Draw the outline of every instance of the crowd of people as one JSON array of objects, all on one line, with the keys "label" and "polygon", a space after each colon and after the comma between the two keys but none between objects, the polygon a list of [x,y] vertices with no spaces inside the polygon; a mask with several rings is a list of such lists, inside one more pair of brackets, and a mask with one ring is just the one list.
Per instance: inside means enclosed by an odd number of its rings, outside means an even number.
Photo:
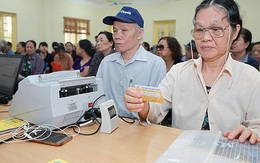
[{"label": "crowd of people", "polygon": [[[260,102],[257,98],[260,94],[260,75],[259,71],[260,49],[260,42],[252,43],[252,33],[247,29],[243,28],[238,6],[234,0],[222,1],[205,0],[196,8],[193,21],[194,27],[191,31],[194,40],[190,40],[185,46],[185,54],[182,53],[182,47],[176,38],[168,36],[160,38],[157,44],[151,48],[148,42],[139,43],[143,39],[144,27],[144,21],[139,11],[131,7],[124,6],[115,16],[106,16],[102,23],[113,26],[113,34],[104,30],[95,37],[97,45],[93,45],[88,39],[80,40],[73,50],[74,45],[70,42],[64,44],[55,42],[52,44],[53,52],[49,53],[47,42],[41,42],[37,50],[35,41],[19,42],[15,53],[24,55],[22,68],[20,73],[22,77],[35,74],[50,73],[55,71],[70,70],[80,70],[80,76],[95,76],[102,79],[106,99],[114,99],[118,110],[119,116],[137,119],[144,125],[152,123],[161,123],[170,119],[171,126],[182,129],[209,130],[221,130],[228,139],[238,138],[241,143],[248,139],[253,144],[260,141],[258,137],[260,133],[260,114],[259,110]],[[159,104],[143,101],[140,93],[135,90],[134,85],[158,86],[164,97],[164,104]],[[6,49],[2,49],[8,54],[12,54],[11,48],[13,44],[7,43]]]}]

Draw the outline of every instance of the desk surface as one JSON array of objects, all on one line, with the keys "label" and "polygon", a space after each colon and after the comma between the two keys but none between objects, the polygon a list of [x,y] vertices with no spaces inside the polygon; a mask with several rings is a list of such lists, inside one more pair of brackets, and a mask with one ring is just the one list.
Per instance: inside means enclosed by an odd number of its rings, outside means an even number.
[{"label": "desk surface", "polygon": [[[147,127],[141,125],[137,122],[133,124],[128,124],[122,121],[121,121],[118,129],[117,129],[111,134],[98,133],[92,136],[83,136],[79,135],[74,137],[71,141],[61,147],[57,147],[30,142],[12,143],[0,145],[0,154],[1,162],[41,162],[45,163],[59,158],[71,163],[76,162],[78,163],[83,162],[140,162],[153,162],[162,154],[181,132],[181,130],[158,125],[151,125]],[[95,130],[97,126],[93,124],[90,126],[85,126],[81,128],[82,132],[90,133]],[[5,113],[0,113],[0,120],[9,117],[8,111]],[[8,110],[8,106],[0,105],[0,111]],[[68,130],[65,132],[73,134],[72,130]]]}]

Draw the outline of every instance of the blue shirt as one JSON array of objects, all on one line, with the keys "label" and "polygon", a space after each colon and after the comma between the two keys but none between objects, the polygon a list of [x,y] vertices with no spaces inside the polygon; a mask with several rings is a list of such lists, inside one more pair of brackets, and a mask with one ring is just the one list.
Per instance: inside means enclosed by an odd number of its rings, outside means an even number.
[{"label": "blue shirt", "polygon": [[6,53],[11,55],[15,54],[11,49]]},{"label": "blue shirt", "polygon": [[241,62],[248,64],[254,67],[258,70],[259,68],[259,64],[258,60],[253,57],[248,53],[246,55],[245,54],[241,60]]},{"label": "blue shirt", "polygon": [[129,117],[133,118],[137,118],[137,113],[131,113],[126,107],[124,101],[124,96],[126,88],[130,86],[133,87],[136,85],[141,85],[157,87],[166,74],[166,69],[165,62],[159,57],[147,51],[141,46],[139,48],[132,58],[126,63],[124,63],[121,53],[119,52],[114,53],[104,58],[101,63],[98,70],[96,77],[102,78],[105,96],[106,100],[113,99],[116,105],[118,112],[119,116]]}]

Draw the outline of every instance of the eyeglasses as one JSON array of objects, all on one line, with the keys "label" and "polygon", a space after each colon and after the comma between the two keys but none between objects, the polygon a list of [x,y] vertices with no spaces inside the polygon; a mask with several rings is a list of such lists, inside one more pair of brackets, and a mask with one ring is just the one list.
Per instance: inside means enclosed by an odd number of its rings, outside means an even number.
[{"label": "eyeglasses", "polygon": [[231,26],[229,25],[225,27],[217,27],[201,28],[193,28],[195,29],[191,30],[191,33],[194,39],[197,40],[201,40],[204,36],[206,31],[209,31],[210,35],[215,38],[220,38],[224,36],[224,30],[225,30]]},{"label": "eyeglasses", "polygon": [[[164,50],[165,47],[163,46],[165,45],[159,44],[155,47],[159,50]],[[168,48],[167,46],[166,48]]]}]

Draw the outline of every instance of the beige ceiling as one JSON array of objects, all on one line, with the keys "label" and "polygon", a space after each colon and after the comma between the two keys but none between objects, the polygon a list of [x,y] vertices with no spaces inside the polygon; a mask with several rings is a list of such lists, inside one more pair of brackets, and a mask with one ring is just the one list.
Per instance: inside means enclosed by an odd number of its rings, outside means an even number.
[{"label": "beige ceiling", "polygon": [[178,0],[69,0],[67,1],[72,1],[78,3],[82,3],[95,6],[98,7],[109,7],[121,5],[121,6],[126,5],[136,5],[141,4],[156,3],[160,3],[170,1],[180,1]]}]

